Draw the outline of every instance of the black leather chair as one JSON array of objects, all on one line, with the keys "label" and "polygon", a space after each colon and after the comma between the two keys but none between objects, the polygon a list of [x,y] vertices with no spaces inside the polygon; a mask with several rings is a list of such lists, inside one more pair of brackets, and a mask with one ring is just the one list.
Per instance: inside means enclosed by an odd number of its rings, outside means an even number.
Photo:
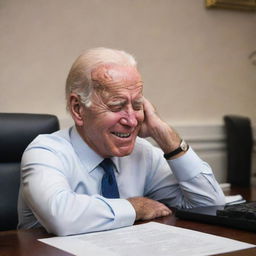
[{"label": "black leather chair", "polygon": [[251,169],[252,154],[253,142],[253,137],[252,133],[251,122],[248,117],[233,115],[225,115],[224,118],[227,140],[227,181],[233,185],[245,187],[250,187]]},{"label": "black leather chair", "polygon": [[1,231],[5,230],[16,229],[18,220],[17,211],[17,203],[20,180],[20,161],[23,153],[28,144],[39,134],[51,133],[55,131],[59,130],[59,123],[56,116],[44,114],[32,114],[10,113],[0,113],[0,229]]}]

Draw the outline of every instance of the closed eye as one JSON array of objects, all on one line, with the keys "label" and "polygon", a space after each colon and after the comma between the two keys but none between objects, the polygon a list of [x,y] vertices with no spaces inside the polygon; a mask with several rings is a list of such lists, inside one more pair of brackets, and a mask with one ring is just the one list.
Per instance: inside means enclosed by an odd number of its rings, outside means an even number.
[{"label": "closed eye", "polygon": [[113,112],[118,112],[122,110],[126,103],[125,101],[123,102],[117,102],[109,103],[108,105],[109,109]]},{"label": "closed eye", "polygon": [[143,108],[143,98],[139,98],[135,100],[134,100],[132,104],[134,110],[137,111],[144,109]]},{"label": "closed eye", "polygon": [[133,109],[136,111],[142,110],[143,108],[143,103],[141,102],[139,103],[134,103],[133,105]]}]

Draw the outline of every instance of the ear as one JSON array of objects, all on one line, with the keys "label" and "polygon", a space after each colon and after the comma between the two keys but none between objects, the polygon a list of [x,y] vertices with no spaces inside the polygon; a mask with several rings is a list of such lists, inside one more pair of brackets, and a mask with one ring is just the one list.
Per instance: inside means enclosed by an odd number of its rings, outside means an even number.
[{"label": "ear", "polygon": [[84,122],[84,120],[85,106],[81,103],[80,98],[76,93],[71,93],[69,97],[69,101],[70,111],[72,117],[76,125],[80,127],[83,126]]}]

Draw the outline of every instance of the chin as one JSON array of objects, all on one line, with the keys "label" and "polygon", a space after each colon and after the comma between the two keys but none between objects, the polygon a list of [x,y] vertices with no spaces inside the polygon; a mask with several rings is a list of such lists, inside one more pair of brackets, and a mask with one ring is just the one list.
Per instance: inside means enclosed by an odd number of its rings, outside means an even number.
[{"label": "chin", "polygon": [[133,152],[134,146],[131,147],[122,149],[123,148],[119,148],[116,150],[114,150],[113,155],[114,156],[119,157],[123,157],[129,155]]}]

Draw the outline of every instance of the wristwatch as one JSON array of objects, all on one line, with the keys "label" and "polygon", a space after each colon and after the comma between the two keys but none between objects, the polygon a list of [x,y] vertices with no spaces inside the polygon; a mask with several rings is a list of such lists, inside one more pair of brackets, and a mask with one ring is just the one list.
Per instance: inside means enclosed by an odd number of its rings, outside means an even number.
[{"label": "wristwatch", "polygon": [[186,141],[182,139],[179,147],[173,151],[169,153],[164,154],[164,158],[166,158],[168,160],[174,156],[182,152],[186,152],[189,148],[189,145],[185,142]]}]

